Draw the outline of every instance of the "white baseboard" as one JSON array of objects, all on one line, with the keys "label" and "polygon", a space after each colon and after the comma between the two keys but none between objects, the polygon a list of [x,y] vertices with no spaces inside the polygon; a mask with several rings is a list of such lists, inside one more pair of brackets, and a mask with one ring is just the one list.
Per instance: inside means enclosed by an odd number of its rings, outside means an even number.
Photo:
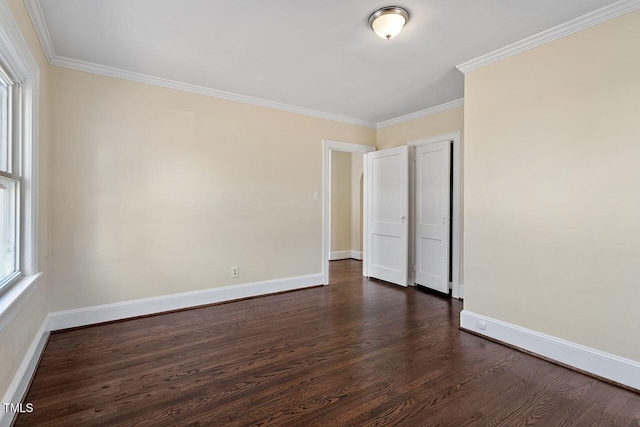
[{"label": "white baseboard", "polygon": [[581,345],[525,328],[471,312],[467,310],[462,310],[460,320],[460,327],[471,331],[551,359],[561,363],[635,389],[640,391],[640,362],[635,361]]},{"label": "white baseboard", "polygon": [[329,256],[329,260],[331,261],[336,260],[351,259],[352,258],[358,260],[362,260],[364,254],[360,251],[356,251],[350,250],[348,251],[340,251],[330,252]]},{"label": "white baseboard", "polygon": [[333,251],[335,252],[330,252],[329,256],[329,260],[331,261],[336,260],[340,260],[347,259],[351,258],[351,251]]},{"label": "white baseboard", "polygon": [[322,273],[257,282],[168,295],[141,299],[50,313],[51,321],[50,326],[52,331],[69,328],[82,326],[181,309],[251,297],[304,288],[322,284],[323,278]]},{"label": "white baseboard", "polygon": [[[48,315],[44,320],[25,355],[23,361],[18,369],[10,386],[3,398],[2,403],[18,403],[22,402],[38,364],[40,358],[50,334],[50,318]],[[6,412],[3,406],[0,410],[0,427],[10,427],[16,414],[13,412]]]},{"label": "white baseboard", "polygon": [[464,286],[465,285],[461,284],[459,286],[459,299],[464,299]]}]

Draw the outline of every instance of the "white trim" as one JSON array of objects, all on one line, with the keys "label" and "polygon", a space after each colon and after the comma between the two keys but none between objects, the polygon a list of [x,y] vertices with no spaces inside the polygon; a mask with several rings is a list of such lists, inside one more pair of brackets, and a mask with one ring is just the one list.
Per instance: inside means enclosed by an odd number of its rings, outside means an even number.
[{"label": "white trim", "polygon": [[419,111],[377,123],[376,128],[380,129],[401,123],[442,112],[448,110],[464,106],[464,98],[452,101],[432,107]]},{"label": "white trim", "polygon": [[33,275],[39,272],[38,261],[38,231],[39,187],[38,182],[39,176],[39,72],[38,70],[24,82],[22,89],[22,104],[23,122],[21,147],[22,151],[22,164],[21,203],[22,236],[21,267],[24,274]]},{"label": "white trim", "polygon": [[321,111],[291,105],[205,87],[130,71],[76,59],[57,55],[41,7],[39,0],[24,0],[28,11],[49,64],[65,68],[157,86],[178,90],[280,110],[328,120],[350,124],[374,129],[378,129],[462,106],[464,99],[459,99],[409,114],[377,123]]},{"label": "white trim", "polygon": [[[415,147],[449,140],[453,142],[453,164],[454,170],[453,189],[453,209],[451,213],[453,234],[451,239],[452,247],[452,298],[462,298],[460,280],[462,264],[462,183],[463,176],[462,173],[463,160],[462,131],[457,131],[422,139],[408,142],[407,145],[411,147]],[[412,222],[415,221],[415,215],[413,215]],[[412,250],[415,256],[415,249]],[[411,228],[415,230],[415,225]]]},{"label": "white trim", "polygon": [[[30,346],[24,357],[22,362],[15,375],[11,384],[5,394],[2,401],[4,403],[20,403],[25,396],[42,354],[50,334],[49,321],[49,315],[43,321]],[[9,412],[5,412],[4,408],[0,408],[0,427],[6,427],[11,426],[16,413]]]},{"label": "white trim", "polygon": [[309,275],[293,277],[201,290],[121,302],[50,313],[52,331],[141,316],[229,301],[250,297],[261,296],[281,292],[295,290],[320,285],[322,280],[322,275],[318,273]]},{"label": "white trim", "polygon": [[311,109],[263,99],[205,87],[121,69],[70,58],[57,56],[50,61],[50,65],[111,77],[172,89],[233,101],[289,112],[338,122],[375,129],[377,125],[372,122]]},{"label": "white trim", "polygon": [[19,281],[9,286],[0,296],[0,332],[4,331],[7,326],[15,317],[20,311],[37,288],[37,280],[43,273],[39,273],[30,276],[21,278]]},{"label": "white trim", "polygon": [[464,105],[464,99],[459,99],[412,113],[377,123],[321,111],[291,105],[205,87],[130,71],[90,62],[57,55],[41,7],[39,0],[24,0],[28,11],[49,64],[70,69],[111,77],[209,96],[239,102],[335,121],[375,129],[379,129],[462,106]]},{"label": "white trim", "polygon": [[0,45],[3,49],[2,54],[9,56],[5,59],[11,62],[11,65],[17,65],[17,68],[13,68],[7,71],[13,74],[11,77],[21,76],[20,82],[30,78],[36,78],[38,74],[38,67],[18,27],[13,18],[13,15],[5,0],[0,0]]},{"label": "white trim", "polygon": [[461,284],[459,286],[459,299],[464,299],[464,286],[465,285]]},{"label": "white trim", "polygon": [[581,345],[542,333],[471,312],[467,310],[462,310],[460,318],[460,327],[473,332],[514,346],[612,381],[622,384],[640,391],[640,362],[635,361]]},{"label": "white trim", "polygon": [[[331,182],[330,161],[331,157],[330,152],[332,150],[364,154],[377,150],[374,146],[363,145],[326,139],[323,139],[322,158],[322,222],[322,266],[323,284],[329,285],[329,254],[331,230],[331,223],[330,219],[331,205],[330,188]],[[362,174],[366,184],[366,167]]]},{"label": "white trim", "polygon": [[349,250],[347,251],[338,251],[330,252],[329,256],[329,260],[331,261],[336,260],[340,260],[347,259],[351,258],[351,251]]},{"label": "white trim", "polygon": [[46,58],[50,64],[56,57],[55,49],[46,24],[39,0],[25,0],[25,5],[43,49]]},{"label": "white trim", "polygon": [[363,254],[364,253],[360,251],[349,250],[345,251],[338,251],[330,252],[329,257],[330,261],[336,260],[351,259],[362,260]]},{"label": "white trim", "polygon": [[19,127],[19,146],[22,151],[21,160],[20,222],[21,226],[20,241],[20,265],[22,273],[26,275],[36,274],[38,270],[37,254],[38,250],[38,216],[38,147],[39,125],[39,70],[37,64],[32,55],[13,18],[11,11],[4,0],[0,0],[0,55],[3,59],[11,78],[19,84],[20,91],[15,91],[20,98],[21,114]]},{"label": "white trim", "polygon": [[601,8],[559,25],[494,51],[458,65],[457,67],[461,72],[466,73],[534,48],[582,30],[612,19],[640,8],[640,0],[622,0]]},{"label": "white trim", "polygon": [[16,93],[20,107],[19,116],[19,126],[16,130],[19,139],[18,144],[21,151],[20,158],[20,173],[21,179],[19,211],[20,231],[19,251],[20,255],[20,269],[22,274],[27,276],[8,286],[0,295],[0,331],[4,329],[24,305],[35,289],[35,283],[38,277],[38,184],[39,81],[39,69],[14,19],[11,11],[4,0],[0,0],[0,55],[10,77],[17,85]]},{"label": "white trim", "polygon": [[57,55],[41,8],[39,0],[25,0],[26,6],[48,61],[52,65],[75,70],[147,84],[244,103],[313,117],[375,129],[376,123],[354,118],[268,100],[224,91],[163,78],[146,74],[134,72],[90,62]]},{"label": "white trim", "polygon": [[363,277],[369,277],[368,268],[368,264],[367,260],[363,255],[367,253],[368,247],[368,241],[367,237],[368,233],[368,220],[367,222],[368,214],[368,195],[366,190],[368,187],[368,174],[366,173],[368,166],[368,155],[364,153],[362,157],[363,165],[363,175],[362,198],[362,212],[361,212],[363,220],[362,221],[362,250],[363,256],[362,261]]}]

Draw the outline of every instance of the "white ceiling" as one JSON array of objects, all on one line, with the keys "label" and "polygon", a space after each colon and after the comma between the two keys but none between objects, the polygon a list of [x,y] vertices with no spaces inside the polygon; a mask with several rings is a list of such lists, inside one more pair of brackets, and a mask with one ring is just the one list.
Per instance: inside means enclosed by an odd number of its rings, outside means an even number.
[{"label": "white ceiling", "polygon": [[378,8],[396,3],[377,0],[328,0],[316,1],[290,0],[71,0],[40,0],[41,9],[57,57],[63,57],[266,100],[376,123],[463,98],[463,75],[454,66],[614,2],[610,0],[402,0],[396,4],[410,10],[410,21],[400,35],[390,41],[379,38],[368,28],[367,17]]}]

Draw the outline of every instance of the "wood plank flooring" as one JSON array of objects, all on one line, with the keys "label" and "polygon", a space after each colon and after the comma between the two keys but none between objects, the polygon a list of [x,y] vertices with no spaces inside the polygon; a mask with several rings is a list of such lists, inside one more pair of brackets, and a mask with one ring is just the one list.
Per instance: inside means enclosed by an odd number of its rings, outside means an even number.
[{"label": "wood plank flooring", "polygon": [[293,292],[52,334],[25,401],[34,404],[35,412],[18,416],[15,426],[242,426],[246,425],[335,426],[610,426],[640,426],[640,395],[458,330],[461,302],[361,277],[361,262],[348,260],[331,262],[331,285]]}]

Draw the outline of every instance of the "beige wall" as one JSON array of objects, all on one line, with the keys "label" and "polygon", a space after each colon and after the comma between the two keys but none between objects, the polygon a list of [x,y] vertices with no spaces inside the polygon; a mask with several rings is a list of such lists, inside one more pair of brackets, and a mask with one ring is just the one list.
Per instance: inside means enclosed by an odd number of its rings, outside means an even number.
[{"label": "beige wall", "polygon": [[331,150],[331,162],[330,166],[331,172],[331,240],[330,251],[333,252],[351,250],[351,192],[352,188],[351,181],[351,153],[335,150]]},{"label": "beige wall", "polygon": [[464,107],[459,107],[398,124],[382,128],[377,131],[377,150],[404,145],[411,141],[417,140],[452,132],[463,130],[464,124]]},{"label": "beige wall", "polygon": [[640,43],[640,12],[634,12],[469,73],[465,81],[465,192],[465,309],[638,361],[640,357],[640,317],[638,313],[640,265],[640,80],[638,47]]},{"label": "beige wall", "polygon": [[338,252],[349,251],[362,252],[362,153],[350,153],[342,151],[331,150],[331,252]]},{"label": "beige wall", "polygon": [[355,251],[362,252],[362,188],[363,156],[359,153],[351,153],[331,150],[331,252]]},{"label": "beige wall", "polygon": [[9,6],[21,32],[40,70],[39,155],[39,242],[39,269],[45,273],[38,282],[38,287],[18,314],[0,334],[0,360],[2,364],[0,371],[0,396],[4,396],[10,385],[27,351],[46,316],[48,309],[47,304],[49,281],[48,265],[49,245],[48,233],[49,227],[49,152],[49,121],[50,85],[49,66],[40,45],[36,34],[22,0],[6,0]]},{"label": "beige wall", "polygon": [[363,209],[362,205],[363,199],[363,155],[359,153],[351,153],[351,210],[350,212],[351,216],[350,220],[351,232],[350,243],[352,251],[362,252]]},{"label": "beige wall", "polygon": [[[313,201],[313,192],[321,192],[322,138],[372,145],[375,140],[375,130],[301,115],[60,68],[52,67],[56,107],[53,113],[53,136],[52,213],[51,242],[53,290],[51,305],[53,311],[257,281],[318,273],[321,269],[321,201]],[[232,264],[240,267],[240,278],[232,280],[229,275]]]}]

